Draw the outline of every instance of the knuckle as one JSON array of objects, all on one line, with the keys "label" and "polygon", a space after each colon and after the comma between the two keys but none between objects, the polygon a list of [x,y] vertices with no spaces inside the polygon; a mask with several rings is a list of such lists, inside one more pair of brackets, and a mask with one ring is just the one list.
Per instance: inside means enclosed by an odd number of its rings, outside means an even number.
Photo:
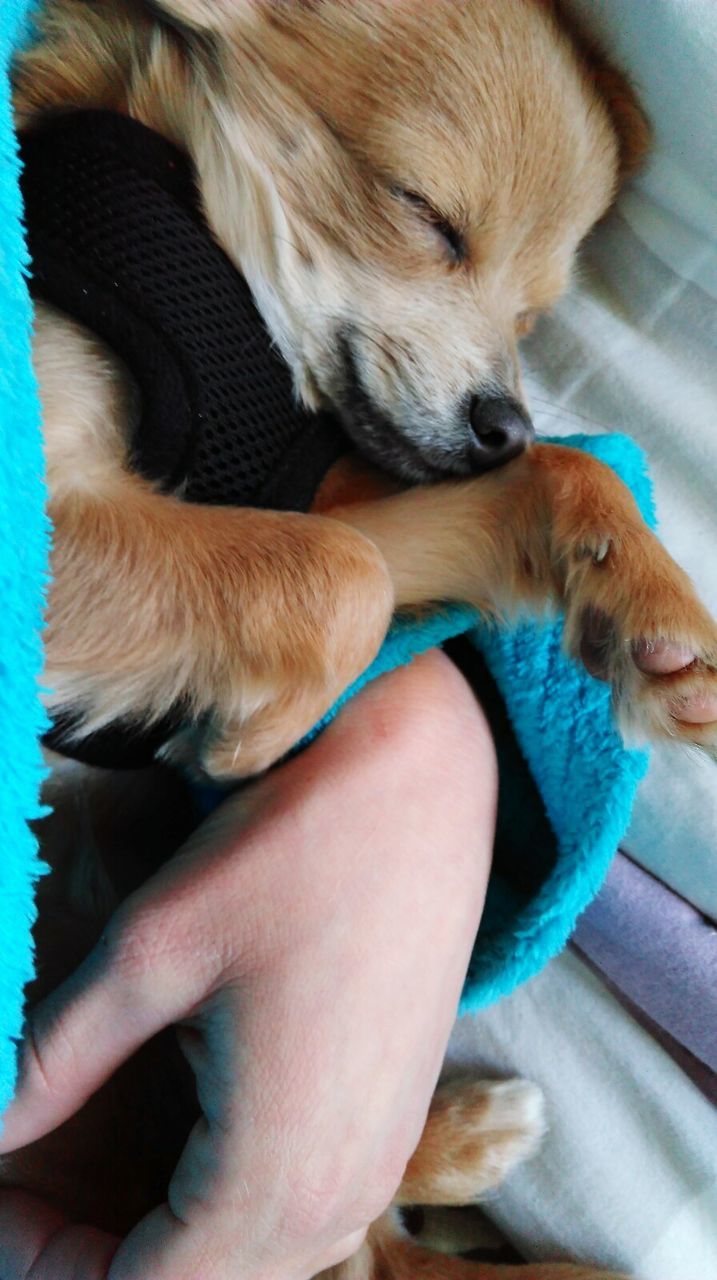
[{"label": "knuckle", "polygon": [[[366,1231],[358,1230],[347,1235],[326,1251],[317,1263],[318,1268],[322,1271],[338,1266],[354,1257],[364,1245],[366,1240]],[[362,1268],[361,1274],[365,1274]]]},{"label": "knuckle", "polygon": [[377,1166],[372,1177],[370,1186],[365,1187],[358,1206],[358,1217],[360,1222],[370,1224],[380,1217],[387,1209],[395,1197],[404,1175],[406,1163],[405,1154],[399,1155],[391,1153]]},{"label": "knuckle", "polygon": [[[306,1175],[292,1185],[288,1222],[289,1234],[300,1239],[327,1238],[361,1241],[368,1226],[384,1213],[395,1195],[401,1181],[405,1167],[405,1160],[388,1156],[377,1169],[372,1170],[370,1178],[357,1190],[356,1184],[336,1171],[319,1181],[312,1181]],[[357,1243],[345,1256],[357,1248]]]},{"label": "knuckle", "polygon": [[100,941],[103,957],[107,965],[121,972],[123,976],[133,978],[150,966],[149,946],[139,918],[125,905],[116,912],[104,929]]},{"label": "knuckle", "polygon": [[61,1096],[67,1080],[78,1066],[75,1043],[66,1035],[60,1022],[54,1019],[45,1020],[39,1010],[27,1023],[23,1045],[23,1070],[33,1075],[48,1098]]},{"label": "knuckle", "polygon": [[340,1179],[328,1178],[321,1181],[312,1181],[305,1175],[293,1182],[291,1189],[288,1213],[288,1226],[290,1235],[301,1238],[323,1237],[342,1218],[345,1210],[345,1189]]},{"label": "knuckle", "polygon": [[186,947],[183,920],[173,918],[172,913],[161,908],[137,908],[126,904],[115,915],[104,931],[101,941],[105,962],[127,983],[134,987],[156,986],[160,977]]}]

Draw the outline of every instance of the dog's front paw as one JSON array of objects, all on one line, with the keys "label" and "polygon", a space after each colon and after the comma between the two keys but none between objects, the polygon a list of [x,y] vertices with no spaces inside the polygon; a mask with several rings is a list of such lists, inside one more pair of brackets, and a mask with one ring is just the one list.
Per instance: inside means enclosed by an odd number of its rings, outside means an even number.
[{"label": "dog's front paw", "polygon": [[671,739],[699,746],[717,759],[717,626],[697,597],[691,582],[649,530],[630,522],[621,527],[597,530],[570,555],[567,576],[568,638],[571,648],[593,675],[612,683],[618,722],[628,741]]}]

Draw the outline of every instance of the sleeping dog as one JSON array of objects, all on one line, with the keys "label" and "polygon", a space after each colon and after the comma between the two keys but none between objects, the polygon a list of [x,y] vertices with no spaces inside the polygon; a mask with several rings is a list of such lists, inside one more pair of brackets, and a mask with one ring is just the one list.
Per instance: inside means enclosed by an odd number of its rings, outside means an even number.
[{"label": "sleeping dog", "polygon": [[[625,81],[569,29],[549,0],[420,0],[295,3],[188,0],[47,0],[36,42],[15,68],[15,104],[19,123],[32,131],[53,113],[102,107],[136,119],[179,146],[191,158],[205,217],[218,243],[242,273],[307,407],[333,406],[358,450],[377,470],[357,494],[350,462],[330,473],[310,514],[200,505],[159,487],[131,467],[132,380],[120,359],[99,338],[51,307],[38,306],[34,353],[43,406],[54,549],[46,642],[51,709],[72,707],[77,741],[124,717],[151,726],[180,704],[188,722],[166,748],[214,777],[235,778],[265,770],[306,732],[375,656],[395,609],[459,599],[491,615],[558,602],[565,612],[567,644],[612,687],[620,726],[648,738],[670,737],[714,751],[717,741],[717,630],[683,574],[644,524],[629,493],[610,470],[586,454],[534,443],[521,388],[517,343],[566,288],[579,244],[645,153],[648,128]],[[480,1159],[461,1195],[482,1185]]]},{"label": "sleeping dog", "polygon": [[[58,314],[39,307],[34,354],[42,398],[55,549],[48,619],[46,681],[54,706],[73,708],[77,738],[121,716],[151,723],[180,702],[203,731],[194,745],[203,769],[215,776],[243,776],[265,769],[301,737],[376,654],[394,609],[454,598],[490,613],[559,601],[566,611],[568,644],[611,681],[623,727],[713,747],[717,738],[716,630],[684,576],[645,527],[625,489],[600,462],[555,446],[533,446],[521,393],[516,342],[565,289],[580,241],[613,201],[621,178],[638,163],[648,138],[644,121],[624,82],[561,27],[550,5],[533,0],[292,5],[171,0],[157,5],[51,0],[38,42],[17,67],[15,101],[21,125],[63,109],[101,106],[129,114],[181,145],[194,162],[204,213],[217,239],[241,271],[307,405],[333,404],[362,454],[415,487],[389,497],[330,508],[323,516],[204,507],[159,490],[129,467],[129,387],[124,367],[96,338]],[[512,457],[510,466],[474,475]]]}]

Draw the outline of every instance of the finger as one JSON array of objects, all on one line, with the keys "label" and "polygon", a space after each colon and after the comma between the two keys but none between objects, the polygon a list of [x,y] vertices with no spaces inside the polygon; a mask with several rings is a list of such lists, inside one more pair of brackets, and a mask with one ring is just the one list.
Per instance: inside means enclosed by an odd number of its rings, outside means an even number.
[{"label": "finger", "polygon": [[[199,829],[181,852],[119,908],[96,947],[74,974],[32,1011],[26,1023],[16,1098],[0,1121],[0,1156],[45,1135],[74,1113],[147,1040],[197,1007],[212,987],[222,963],[216,928],[217,915],[226,915],[226,899],[219,893],[198,892],[198,870],[209,864],[213,832],[222,829],[219,815]],[[231,815],[238,806],[227,803]]]},{"label": "finger", "polygon": [[231,1257],[225,1232],[218,1229],[213,1232],[199,1222],[184,1222],[173,1210],[170,1204],[164,1204],[152,1211],[131,1233],[118,1249],[109,1271],[108,1280],[146,1280],[151,1276],[153,1280],[183,1280],[201,1276],[209,1280],[231,1275],[239,1278],[240,1270],[228,1270],[237,1260]]},{"label": "finger", "polygon": [[79,1277],[83,1280],[106,1280],[119,1240],[91,1227],[82,1227],[69,1223],[59,1211],[30,1195],[17,1191],[0,1192],[0,1276],[5,1280],[58,1280],[62,1277]]},{"label": "finger", "polygon": [[72,1115],[145,1041],[185,1013],[183,982],[159,964],[141,966],[123,959],[117,948],[103,940],[71,978],[32,1011],[26,1026],[16,1096],[2,1120],[0,1155],[40,1138]]},{"label": "finger", "polygon": [[134,1230],[119,1249],[110,1272],[110,1280],[182,1280],[186,1277],[214,1280],[253,1274],[251,1264],[253,1213],[240,1213],[239,1170],[247,1154],[239,1108],[231,1104],[240,1074],[236,1048],[239,1014],[235,992],[221,991],[196,1017],[178,1029],[179,1044],[195,1075],[198,1099],[203,1113],[190,1134],[169,1185],[168,1202],[151,1212]]},{"label": "finger", "polygon": [[151,1212],[119,1247],[107,1280],[192,1280],[239,1280],[259,1273],[262,1256],[254,1237],[261,1210],[257,1203],[242,1205],[248,1185],[237,1176],[232,1177],[226,1166],[226,1148],[232,1145],[231,1136],[218,1135],[203,1116],[193,1128],[169,1187],[168,1201]]},{"label": "finger", "polygon": [[[217,993],[200,1012],[178,1029],[179,1044],[195,1075],[197,1094],[202,1113],[190,1134],[169,1184],[167,1202],[150,1213],[119,1247],[108,1280],[208,1280],[239,1280],[259,1274],[278,1232],[271,1210],[275,1191],[257,1171],[253,1158],[257,1133],[266,1138],[261,1109],[271,1091],[260,1068],[256,1071],[256,1038],[245,1016],[241,1021],[253,1053],[243,1070],[238,1031],[241,1010],[238,990],[227,988]],[[270,1164],[279,1189],[285,1177],[280,1154],[284,1147],[285,1118],[269,1106],[276,1128]],[[297,1274],[315,1274],[310,1258],[302,1271],[301,1245],[296,1245]],[[282,1062],[276,1066],[281,1077]]]}]

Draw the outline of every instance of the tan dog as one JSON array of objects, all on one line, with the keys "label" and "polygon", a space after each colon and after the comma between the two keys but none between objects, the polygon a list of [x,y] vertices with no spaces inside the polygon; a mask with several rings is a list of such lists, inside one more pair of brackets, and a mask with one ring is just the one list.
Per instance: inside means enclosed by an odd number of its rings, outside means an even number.
[{"label": "tan dog", "polygon": [[[546,4],[530,0],[451,0],[298,4],[168,1],[162,4],[53,2],[47,6],[42,41],[17,67],[16,102],[20,122],[75,106],[109,106],[131,114],[183,144],[196,165],[206,215],[220,242],[244,273],[306,401],[333,401],[364,453],[412,480],[468,473],[486,395],[520,396],[515,341],[566,286],[579,242],[605,210],[646,144],[646,127],[622,80],[580,51]],[[583,455],[541,445],[499,473],[330,512],[334,519],[193,506],[159,493],[127,469],[126,378],[115,360],[96,340],[56,314],[39,311],[35,353],[43,403],[55,547],[45,673],[55,703],[81,709],[84,732],[126,713],[150,722],[181,699],[210,726],[199,754],[211,774],[242,776],[266,768],[306,731],[376,654],[394,608],[450,598],[470,602],[489,613],[558,599],[566,608],[568,643],[579,653],[584,632],[600,620],[603,674],[613,682],[621,723],[654,737],[669,736],[715,746],[717,723],[685,724],[679,713],[688,694],[705,703],[716,690],[717,631],[684,577],[644,526],[631,497],[605,466]],[[648,674],[634,662],[635,646],[667,638],[697,655],[687,671]]]},{"label": "tan dog", "polygon": [[[55,550],[48,622],[46,680],[56,704],[81,708],[85,733],[127,713],[151,723],[181,699],[209,728],[198,750],[202,767],[215,776],[246,776],[269,766],[308,729],[375,655],[395,608],[455,598],[493,615],[557,601],[566,609],[568,643],[611,681],[622,726],[652,737],[672,737],[714,749],[717,739],[717,630],[683,574],[644,525],[631,496],[610,470],[585,454],[538,445],[500,470],[473,477],[486,400],[502,399],[523,422],[516,343],[567,286],[577,247],[645,151],[648,129],[625,83],[566,29],[547,0],[366,0],[279,4],[271,0],[47,1],[38,44],[17,64],[15,101],[19,122],[29,126],[51,110],[100,106],[128,113],[173,139],[192,156],[209,225],[245,276],[307,404],[333,403],[365,456],[422,487],[360,502],[338,473],[328,479],[314,516],[193,506],[157,491],[128,468],[127,379],[117,360],[96,339],[47,307],[38,310],[34,355],[43,403]],[[490,1114],[503,1092],[467,1093],[481,1141],[454,1154],[462,1199],[493,1183],[485,1171],[499,1149],[501,1173],[512,1160]],[[463,1102],[435,1112],[402,1196],[455,1199],[436,1165],[431,1133],[453,1140]],[[346,1273],[405,1272],[427,1269],[386,1218]],[[668,671],[642,661],[646,646],[667,640],[696,658]],[[530,1137],[519,1113],[513,1128]]]}]

